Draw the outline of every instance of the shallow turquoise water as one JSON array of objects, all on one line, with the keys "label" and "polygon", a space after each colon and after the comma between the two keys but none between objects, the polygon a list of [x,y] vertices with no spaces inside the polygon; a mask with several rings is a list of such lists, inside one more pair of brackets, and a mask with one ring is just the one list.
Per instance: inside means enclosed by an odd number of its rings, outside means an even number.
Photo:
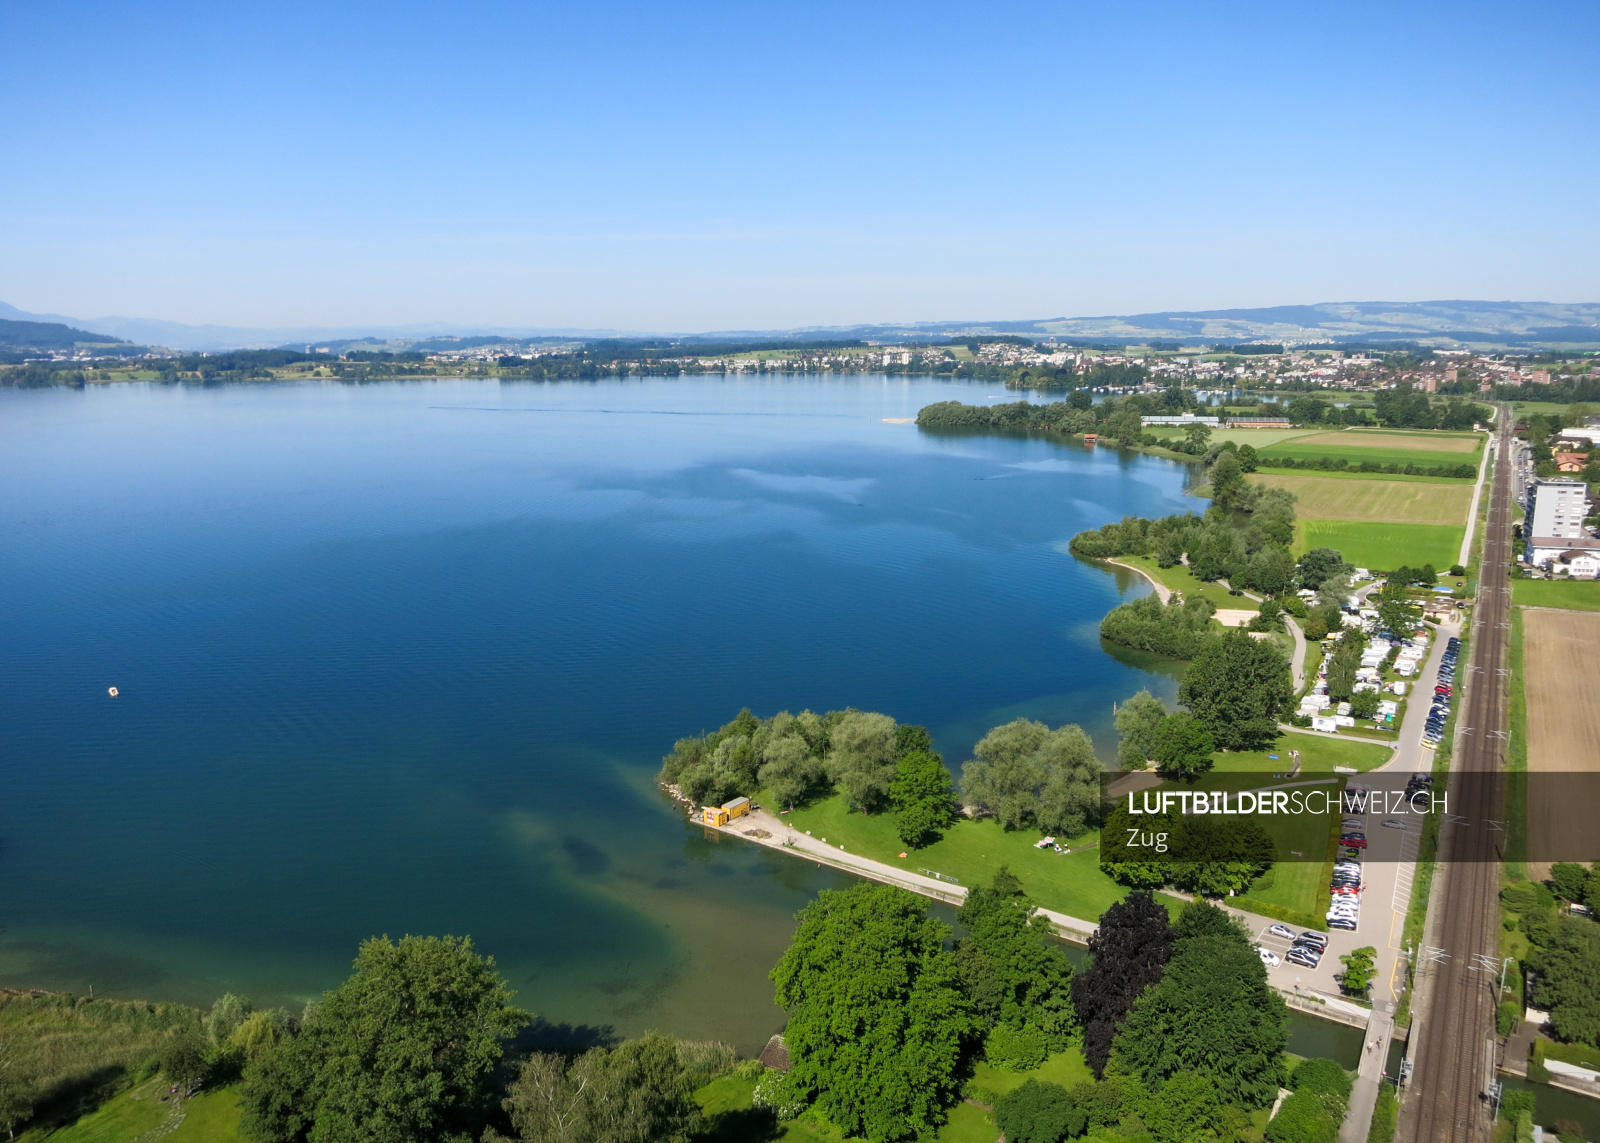
[{"label": "shallow turquoise water", "polygon": [[138,386],[0,393],[0,694],[0,982],[206,1003],[224,989],[291,1003],[338,983],[361,939],[374,933],[470,933],[520,990],[520,1001],[552,1021],[720,1037],[750,1048],[782,1023],[765,974],[787,943],[793,912],[839,876],[739,842],[707,840],[653,789],[653,773],[674,738],[720,724],[737,711],[859,706],[928,725],[953,764],[989,726],[1019,715],[1084,723],[1108,749],[1111,704],[1145,685],[1170,695],[1173,682],[1103,653],[1094,628],[1121,593],[1144,588],[1073,560],[1061,547],[1074,532],[1127,514],[1181,511],[1186,470],[1168,462],[1029,439],[936,436],[889,422],[938,399],[987,400],[982,384],[853,377],[659,380],[541,385],[476,382],[204,388]]}]

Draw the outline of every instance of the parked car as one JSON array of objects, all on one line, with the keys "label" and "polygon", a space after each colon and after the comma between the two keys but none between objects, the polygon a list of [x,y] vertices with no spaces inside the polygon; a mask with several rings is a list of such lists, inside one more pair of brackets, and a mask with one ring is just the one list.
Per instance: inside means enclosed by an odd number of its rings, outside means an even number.
[{"label": "parked car", "polygon": [[1286,959],[1295,964],[1314,970],[1320,962],[1320,957],[1302,949],[1294,949],[1289,952]]},{"label": "parked car", "polygon": [[1263,963],[1269,967],[1276,967],[1282,963],[1281,958],[1269,950],[1257,946],[1257,950]]},{"label": "parked car", "polygon": [[1340,845],[1350,848],[1359,849],[1364,849],[1368,846],[1365,837],[1341,837],[1340,841]]},{"label": "parked car", "polygon": [[1324,949],[1325,949],[1328,943],[1328,938],[1326,934],[1313,930],[1308,930],[1301,933],[1298,941],[1302,943],[1313,943]]},{"label": "parked car", "polygon": [[1352,918],[1330,918],[1328,921],[1330,928],[1339,929],[1345,931],[1358,931],[1358,921]]},{"label": "parked car", "polygon": [[1295,933],[1289,926],[1282,924],[1273,924],[1267,931],[1269,935],[1292,941],[1295,939]]},{"label": "parked car", "polygon": [[1385,827],[1394,829],[1405,830],[1407,826],[1406,822],[1400,819],[1384,819],[1381,824]]}]

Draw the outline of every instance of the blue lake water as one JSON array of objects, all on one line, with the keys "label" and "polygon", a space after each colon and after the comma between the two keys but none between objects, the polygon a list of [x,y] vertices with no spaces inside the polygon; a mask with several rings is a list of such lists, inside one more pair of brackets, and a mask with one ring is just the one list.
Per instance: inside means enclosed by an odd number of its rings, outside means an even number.
[{"label": "blue lake water", "polygon": [[840,875],[736,841],[711,842],[657,792],[652,777],[674,738],[718,725],[746,705],[758,712],[855,706],[926,724],[955,768],[988,727],[1021,715],[1085,725],[1109,752],[1111,704],[1146,686],[1170,697],[1173,680],[1104,653],[1095,632],[1103,612],[1143,585],[1077,562],[1063,548],[1073,533],[1131,513],[1158,515],[1191,507],[1182,465],[1034,439],[930,435],[898,419],[937,399],[990,400],[983,384],[865,376],[674,379],[547,385],[477,381],[0,391],[0,983],[206,1003],[226,989],[293,1005],[344,978],[358,941],[376,933],[468,933],[498,961],[525,1005],[551,1021],[722,1038],[749,1049],[782,1024],[765,975],[787,944],[794,912]]}]

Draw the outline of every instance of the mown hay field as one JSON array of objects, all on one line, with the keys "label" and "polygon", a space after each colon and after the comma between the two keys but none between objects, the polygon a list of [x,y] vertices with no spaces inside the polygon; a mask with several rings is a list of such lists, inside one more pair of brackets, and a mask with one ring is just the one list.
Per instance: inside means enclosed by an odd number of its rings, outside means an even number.
[{"label": "mown hay field", "polygon": [[1419,567],[1430,563],[1437,569],[1449,568],[1457,562],[1466,524],[1376,523],[1346,520],[1302,518],[1296,526],[1295,554],[1323,546],[1336,549],[1353,565],[1387,572],[1401,566]]},{"label": "mown hay field", "polygon": [[1392,481],[1264,472],[1251,475],[1251,481],[1286,489],[1297,497],[1296,514],[1307,519],[1358,521],[1376,523],[1426,523],[1465,522],[1471,504],[1473,486],[1463,482]]},{"label": "mown hay field", "polygon": [[1482,434],[1457,434],[1437,432],[1411,432],[1380,430],[1349,429],[1335,432],[1325,432],[1301,439],[1300,443],[1309,445],[1369,448],[1451,453],[1476,454],[1484,441]]},{"label": "mown hay field", "polygon": [[1542,610],[1524,610],[1521,615],[1524,632],[1523,681],[1526,706],[1527,765],[1530,776],[1526,825],[1530,839],[1538,838],[1541,852],[1588,852],[1593,844],[1593,806],[1577,803],[1560,780],[1541,782],[1536,775],[1600,771],[1600,673],[1594,669],[1594,650],[1600,643],[1600,613]]}]

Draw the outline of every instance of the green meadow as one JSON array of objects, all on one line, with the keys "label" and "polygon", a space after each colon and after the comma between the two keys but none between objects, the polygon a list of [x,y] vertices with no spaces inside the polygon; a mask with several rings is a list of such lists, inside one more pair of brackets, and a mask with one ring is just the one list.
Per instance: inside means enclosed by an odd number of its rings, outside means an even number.
[{"label": "green meadow", "polygon": [[1545,580],[1513,579],[1513,603],[1517,605],[1590,611],[1600,611],[1600,580]]},{"label": "green meadow", "polygon": [[1409,524],[1336,520],[1302,519],[1297,524],[1295,550],[1296,555],[1315,548],[1328,547],[1340,551],[1348,562],[1360,567],[1387,571],[1403,565],[1417,567],[1430,563],[1439,570],[1456,564],[1465,531],[1465,524]]}]

